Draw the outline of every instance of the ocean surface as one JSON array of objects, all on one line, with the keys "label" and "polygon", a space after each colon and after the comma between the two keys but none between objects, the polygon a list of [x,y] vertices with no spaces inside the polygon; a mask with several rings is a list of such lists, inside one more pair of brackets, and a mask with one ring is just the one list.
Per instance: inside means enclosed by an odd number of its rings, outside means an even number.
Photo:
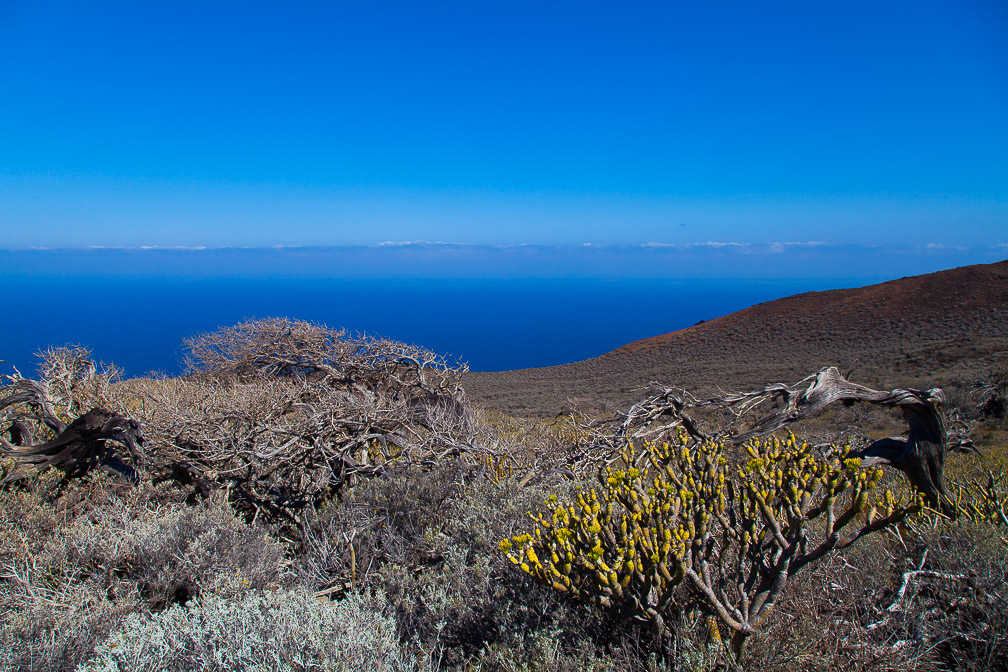
[{"label": "ocean surface", "polygon": [[174,375],[182,370],[184,338],[250,318],[286,316],[418,344],[467,363],[473,371],[490,371],[554,365],[593,357],[638,339],[670,332],[759,303],[800,292],[854,286],[865,282],[819,279],[770,281],[764,280],[418,279],[218,279],[142,278],[22,275],[3,277],[6,305],[0,340],[0,370],[7,373],[14,364],[25,376],[36,373],[36,352],[50,345],[76,344],[89,346],[98,360],[118,364],[131,377],[157,372]]}]

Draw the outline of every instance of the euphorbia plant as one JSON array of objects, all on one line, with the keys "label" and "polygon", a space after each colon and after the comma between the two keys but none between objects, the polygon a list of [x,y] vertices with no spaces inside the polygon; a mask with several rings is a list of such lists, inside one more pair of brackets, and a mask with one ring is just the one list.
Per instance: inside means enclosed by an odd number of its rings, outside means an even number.
[{"label": "euphorbia plant", "polygon": [[882,474],[879,468],[864,470],[845,446],[814,455],[811,447],[792,436],[748,441],[743,447],[749,461],[737,466],[729,465],[723,441],[695,442],[683,432],[670,443],[625,444],[620,460],[599,472],[600,488],[580,491],[574,503],[559,504],[553,496],[547,503],[552,511],[534,516],[534,530],[501,541],[500,547],[519,568],[557,590],[650,622],[658,632],[666,632],[668,622],[682,607],[673,597],[677,586],[686,585],[693,602],[731,631],[731,650],[738,659],[748,636],[759,629],[788,585],[788,579],[805,567],[871,533],[893,525],[923,508],[923,498],[916,493],[901,497],[877,487]]}]

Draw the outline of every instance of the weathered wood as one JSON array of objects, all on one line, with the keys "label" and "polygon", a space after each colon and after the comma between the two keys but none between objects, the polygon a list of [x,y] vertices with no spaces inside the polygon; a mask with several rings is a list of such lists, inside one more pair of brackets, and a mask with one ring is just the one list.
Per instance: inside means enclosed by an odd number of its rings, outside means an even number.
[{"label": "weathered wood", "polygon": [[67,478],[78,477],[101,465],[133,481],[139,480],[135,466],[123,462],[111,444],[120,444],[126,448],[135,464],[139,461],[139,447],[145,442],[139,422],[96,407],[76,419],[53,439],[38,445],[24,447],[14,445],[0,437],[0,449],[5,457],[14,459],[18,466],[5,476],[2,482],[12,482],[49,468],[56,468],[64,472]]},{"label": "weathered wood", "polygon": [[[691,397],[684,392],[655,383],[656,392],[616,417],[587,427],[595,445],[612,447],[621,441],[653,438],[678,426],[698,440],[722,437],[736,444],[777,431],[790,424],[813,416],[836,402],[850,404],[859,402],[900,409],[908,426],[907,437],[888,437],[877,440],[851,456],[862,460],[864,466],[887,465],[904,473],[909,482],[925,495],[929,504],[952,517],[955,513],[944,479],[944,465],[947,451],[977,452],[968,436],[969,428],[957,415],[953,416],[953,431],[945,413],[946,397],[941,388],[876,390],[849,381],[836,367],[826,367],[793,385],[775,383],[756,390],[700,400]],[[729,421],[715,433],[706,434],[686,411],[703,408],[728,415]],[[747,426],[741,426],[754,415],[757,419]],[[770,404],[772,408],[761,413]]]},{"label": "weathered wood", "polygon": [[762,417],[746,430],[732,435],[731,440],[736,443],[780,429],[787,425],[815,414],[836,402],[848,403],[861,402],[900,409],[908,426],[907,437],[888,437],[877,440],[851,456],[862,460],[864,466],[884,464],[903,472],[911,484],[925,495],[930,505],[951,516],[955,513],[944,481],[944,462],[948,449],[969,450],[973,444],[960,438],[950,447],[944,408],[947,398],[940,388],[924,390],[898,388],[887,392],[872,389],[849,381],[834,367],[828,367],[792,386],[777,384],[756,391],[710,400],[704,403],[734,406],[741,404],[753,405],[766,400],[776,401],[779,406]]},{"label": "weathered wood", "polygon": [[[40,382],[15,376],[3,376],[3,378],[11,381],[5,396],[0,401],[0,412],[10,408],[24,406],[27,410],[21,411],[14,422],[22,421],[29,418],[40,421],[57,435],[65,429],[66,425],[57,415],[53,405],[46,394],[44,387]],[[12,436],[12,441],[18,442]]]},{"label": "weathered wood", "polygon": [[[104,467],[133,481],[139,479],[135,468],[140,459],[139,450],[144,442],[142,427],[137,421],[99,407],[94,408],[78,416],[68,425],[57,412],[57,404],[49,395],[50,384],[24,378],[16,370],[14,375],[3,375],[0,379],[8,383],[0,389],[0,421],[7,424],[0,433],[6,433],[10,440],[0,437],[0,455],[14,461],[14,466],[0,482],[8,484],[49,468],[60,469],[68,479],[82,475],[97,467]],[[52,439],[35,445],[34,430],[46,430],[55,435]],[[94,365],[84,360],[75,361],[74,366],[94,375]],[[113,445],[120,444],[129,454],[132,464],[124,462]],[[59,357],[48,360],[49,369],[59,363]],[[76,357],[79,353],[74,351],[69,354]]]}]

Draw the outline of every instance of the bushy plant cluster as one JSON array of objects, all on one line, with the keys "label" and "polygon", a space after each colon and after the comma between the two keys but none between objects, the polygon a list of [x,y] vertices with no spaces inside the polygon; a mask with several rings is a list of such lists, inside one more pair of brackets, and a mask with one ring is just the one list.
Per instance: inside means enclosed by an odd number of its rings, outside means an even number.
[{"label": "bushy plant cluster", "polygon": [[304,591],[261,592],[251,591],[231,600],[215,595],[195,599],[152,615],[134,613],[103,643],[98,646],[96,658],[80,668],[80,672],[230,672],[234,670],[295,670],[305,672],[410,672],[418,669],[415,661],[401,650],[394,621],[388,614],[388,606],[382,599],[355,594],[340,602],[320,601]]},{"label": "bushy plant cluster", "polygon": [[[392,620],[402,660],[444,670],[600,670],[717,669],[725,664],[723,648],[712,641],[706,615],[684,582],[674,596],[682,605],[663,637],[615,610],[599,610],[535,580],[498,551],[496,539],[516,537],[527,521],[526,512],[551,495],[573,502],[588,483],[543,482],[521,488],[512,480],[497,485],[476,478],[468,465],[447,463],[433,468],[417,468],[362,482],[323,508],[306,528],[300,549],[278,541],[282,531],[248,524],[221,501],[186,505],[183,492],[169,486],[128,488],[107,479],[92,479],[58,495],[49,475],[28,490],[0,492],[4,536],[0,586],[0,670],[71,670],[98,657],[106,665],[108,643],[147,653],[168,670],[172,664],[140,640],[156,631],[172,642],[195,642],[197,617],[228,603],[260,606],[293,588],[299,606],[278,607],[295,623],[316,618],[299,612],[310,595],[323,592],[337,604],[348,599],[377,600],[375,614]],[[1003,539],[988,533],[988,543],[969,545],[978,532],[935,527],[925,570],[966,577],[962,580],[913,578],[898,611],[888,612],[905,571],[916,571],[922,549],[904,550],[896,536],[874,535],[790,578],[771,617],[748,639],[745,666],[751,669],[938,669],[935,663],[978,655],[1002,661],[1005,608],[1001,578],[1008,567]],[[270,615],[242,614],[240,628],[213,630],[236,651],[247,640],[287,650],[270,637]],[[299,669],[283,660],[266,656],[260,669]],[[868,629],[892,614],[885,625]],[[913,531],[902,530],[908,544]]]},{"label": "bushy plant cluster", "polygon": [[914,556],[924,560],[902,574],[899,587],[906,590],[893,603],[897,607],[885,610],[893,617],[886,624],[897,641],[926,640],[933,646],[937,655],[949,669],[972,671],[1008,669],[1008,538],[1003,527],[995,526],[986,521],[963,521],[955,525],[937,525],[923,531],[917,539]]},{"label": "bushy plant cluster", "polygon": [[639,450],[629,443],[624,449],[618,470],[608,466],[600,473],[601,490],[579,491],[576,502],[557,506],[555,496],[547,501],[555,507],[549,516],[539,516],[534,531],[503,540],[499,547],[524,571],[557,590],[651,621],[657,629],[664,630],[666,618],[677,619],[682,605],[676,598],[676,587],[685,583],[695,601],[731,631],[733,649],[738,656],[745,638],[757,630],[770,613],[791,578],[804,567],[870,533],[890,527],[924,507],[918,494],[902,500],[889,490],[875,494],[882,470],[860,471],[860,460],[845,457],[849,451],[841,448],[819,457],[793,436],[751,441],[743,446],[751,460],[736,468],[726,460],[724,442],[691,442],[684,431],[675,443],[647,443]]},{"label": "bushy plant cluster", "polygon": [[494,649],[495,655],[512,656],[512,647],[524,651],[529,642],[549,630],[565,633],[556,645],[572,654],[594,638],[590,625],[600,617],[581,605],[565,604],[563,599],[512,570],[497,548],[496,538],[514,531],[528,509],[547,494],[545,486],[518,487],[513,480],[496,484],[478,477],[464,464],[446,464],[427,469],[401,470],[384,479],[365,481],[356,486],[345,499],[322,508],[305,531],[305,552],[297,564],[302,582],[325,589],[376,591],[388,596],[401,628],[427,656],[448,669],[456,669]]},{"label": "bushy plant cluster", "polygon": [[108,478],[94,478],[59,492],[59,476],[50,470],[23,489],[0,491],[0,650],[7,650],[9,668],[41,671],[70,669],[93,654],[94,645],[129,613],[157,611],[200,594],[216,594],[229,598],[248,590],[285,585],[289,580],[284,567],[284,547],[263,529],[244,524],[225,503],[219,501],[190,506],[181,501],[181,493],[148,485],[137,488],[126,487]]}]

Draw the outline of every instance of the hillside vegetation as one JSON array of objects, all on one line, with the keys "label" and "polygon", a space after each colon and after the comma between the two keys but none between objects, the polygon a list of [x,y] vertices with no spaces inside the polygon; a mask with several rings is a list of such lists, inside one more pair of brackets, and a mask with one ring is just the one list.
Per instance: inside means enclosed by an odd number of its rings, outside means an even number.
[{"label": "hillside vegetation", "polygon": [[[32,671],[452,671],[865,670],[983,670],[1008,668],[1008,427],[1005,416],[1008,379],[1003,372],[1005,263],[855,290],[832,304],[831,325],[779,324],[784,306],[808,321],[815,294],[776,302],[627,347],[591,362],[623,362],[641,382],[679,346],[692,348],[673,373],[688,372],[691,391],[748,387],[742,393],[693,396],[673,386],[623,389],[630,370],[596,368],[578,413],[548,418],[568,380],[549,388],[544,371],[476,376],[422,348],[285,319],[246,322],[189,339],[187,376],[124,380],[81,348],[45,351],[36,378],[11,371],[0,379],[0,669]],[[803,330],[844,343],[842,353],[891,338],[897,350],[938,358],[933,380],[923,359],[848,377],[817,359]],[[953,309],[928,315],[923,295],[957,295],[934,278],[965,278],[993,302],[982,314],[975,296],[962,292]],[[858,318],[877,335],[859,341],[856,314],[868,304],[893,305],[900,295],[902,319]],[[465,387],[510,379],[512,386],[474,396]],[[861,362],[890,361],[884,356],[868,348]],[[894,381],[895,390],[869,389],[876,380]],[[588,371],[585,361],[565,371]]]}]

